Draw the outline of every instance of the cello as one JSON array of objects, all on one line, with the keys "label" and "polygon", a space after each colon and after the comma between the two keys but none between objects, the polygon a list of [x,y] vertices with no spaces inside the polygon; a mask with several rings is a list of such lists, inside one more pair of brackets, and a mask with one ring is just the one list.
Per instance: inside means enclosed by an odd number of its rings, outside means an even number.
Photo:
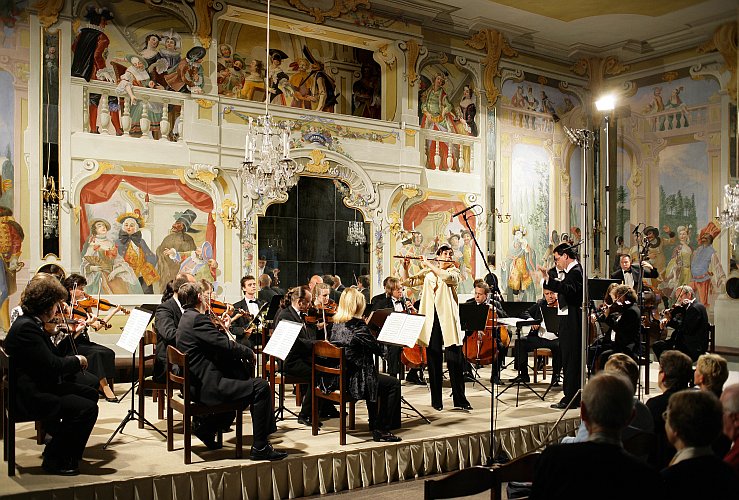
[{"label": "cello", "polygon": [[[426,348],[417,344],[412,347],[403,347],[400,358],[402,363],[409,369],[414,369],[423,370],[427,364]],[[417,314],[417,312],[410,301],[406,298],[403,298],[403,304],[407,314]]]},{"label": "cello", "polygon": [[497,357],[497,349],[495,339],[495,329],[497,326],[497,312],[493,303],[490,302],[485,325],[484,330],[474,332],[463,345],[463,352],[466,359],[478,368],[492,363]]}]

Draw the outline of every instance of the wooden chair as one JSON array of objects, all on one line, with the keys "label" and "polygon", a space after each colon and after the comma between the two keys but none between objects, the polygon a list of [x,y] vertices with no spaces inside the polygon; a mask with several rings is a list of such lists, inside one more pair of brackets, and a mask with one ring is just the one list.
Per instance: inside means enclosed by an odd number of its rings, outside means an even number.
[{"label": "wooden chair", "polygon": [[494,482],[494,478],[495,472],[490,468],[481,466],[477,466],[456,471],[441,479],[429,479],[424,481],[424,499],[429,500],[461,497],[475,495],[486,491],[491,490],[491,499]]},{"label": "wooden chair", "polygon": [[164,415],[165,390],[167,386],[166,382],[157,382],[145,376],[147,364],[152,365],[156,357],[156,350],[151,354],[146,355],[145,348],[148,344],[156,346],[157,337],[155,332],[148,328],[139,343],[138,354],[138,409],[139,413],[142,418],[138,419],[138,428],[143,429],[144,427],[146,391],[151,389],[153,400],[158,403],[158,419],[163,421]]},{"label": "wooden chair", "polygon": [[547,376],[547,371],[549,359],[553,356],[551,349],[547,348],[537,348],[533,350],[533,358],[534,362],[533,367],[533,382],[536,384],[538,380],[538,363],[537,361],[539,357],[544,357],[544,365],[542,371],[542,380],[545,380]]},{"label": "wooden chair", "polygon": [[[167,347],[167,382],[166,386],[167,402],[167,451],[173,451],[174,420],[173,410],[177,411],[183,415],[184,449],[184,464],[191,464],[192,417],[202,415],[230,412],[236,411],[237,415],[236,422],[236,458],[241,458],[243,441],[242,429],[243,411],[239,404],[231,403],[214,406],[209,406],[191,401],[190,388],[188,357],[172,346]],[[183,395],[183,400],[174,397],[175,391],[181,391]],[[218,443],[222,445],[222,433],[219,429],[217,436]]]},{"label": "wooden chair", "polygon": [[[15,476],[15,423],[30,422],[35,420],[28,418],[24,418],[18,415],[15,406],[15,393],[16,383],[15,372],[12,359],[2,347],[0,347],[0,398],[2,401],[2,410],[1,414],[3,445],[3,459],[8,462],[8,476]],[[41,446],[44,442],[45,432],[39,421],[35,422],[36,433],[36,442]]]},{"label": "wooden chair", "polygon": [[[349,404],[349,426],[350,430],[355,430],[355,401],[349,397],[346,382],[346,362],[343,348],[338,348],[326,340],[315,343],[313,348],[312,361],[311,391],[312,399],[312,433],[315,437],[318,433],[319,416],[318,405],[319,399],[325,399],[339,404],[340,418],[340,445],[346,445],[346,405]],[[334,376],[338,378],[339,384],[338,390],[325,394],[319,385],[319,381],[322,376],[330,378]]]},{"label": "wooden chair", "polygon": [[537,462],[541,455],[541,452],[535,452],[526,454],[494,469],[494,481],[492,498],[498,499],[502,498],[502,485],[506,483],[515,482],[533,482],[534,470]]}]

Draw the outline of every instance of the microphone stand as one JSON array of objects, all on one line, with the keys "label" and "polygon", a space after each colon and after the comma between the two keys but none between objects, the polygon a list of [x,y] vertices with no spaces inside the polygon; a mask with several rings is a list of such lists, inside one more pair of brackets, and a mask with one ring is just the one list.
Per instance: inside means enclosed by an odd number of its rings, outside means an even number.
[{"label": "microphone stand", "polygon": [[[642,253],[645,249],[641,248],[642,238],[642,233],[638,231],[639,224],[637,225],[636,232],[637,253],[639,260],[639,264],[638,283],[635,279],[635,289],[637,293],[637,301],[640,316],[639,321],[639,344],[642,356],[636,355],[644,358],[647,362],[647,366],[646,370],[648,374],[649,350],[648,333],[645,328],[641,317],[641,313],[643,309],[643,276]],[[638,366],[638,381],[641,381],[642,369],[643,364],[639,361]],[[638,392],[637,396],[641,401],[641,394],[642,388],[641,384],[638,384]],[[646,374],[645,383],[648,383],[648,376]],[[648,395],[648,387],[644,390]]]},{"label": "microphone stand", "polygon": [[[496,398],[495,391],[490,390],[491,398],[490,433],[490,445],[487,465],[490,466],[496,463],[504,463],[509,461],[509,457],[503,454],[501,449],[501,456],[494,456],[495,450],[495,420],[497,415],[495,402]],[[463,215],[463,220],[479,253],[488,273],[492,273],[484,254],[477,239],[474,231],[471,227],[468,220],[468,215],[465,211]],[[498,370],[498,362],[496,358],[493,362],[493,370]],[[496,341],[495,337],[493,340]]]}]

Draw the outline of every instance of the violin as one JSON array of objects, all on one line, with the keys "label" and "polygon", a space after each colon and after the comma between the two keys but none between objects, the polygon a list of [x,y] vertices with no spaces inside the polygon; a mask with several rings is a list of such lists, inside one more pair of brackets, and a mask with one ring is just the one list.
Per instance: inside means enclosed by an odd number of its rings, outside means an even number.
[{"label": "violin", "polygon": [[320,322],[329,323],[333,323],[333,317],[336,313],[338,309],[338,304],[334,301],[329,299],[329,303],[324,305],[325,304],[312,305],[308,310],[306,314],[305,321],[308,324],[314,325]]},{"label": "violin", "polygon": [[85,293],[85,298],[77,301],[76,303],[85,309],[96,308],[103,311],[107,311],[111,309],[116,309],[126,315],[130,314],[130,310],[118,305],[113,304],[105,299],[101,298],[96,299]]},{"label": "violin", "polygon": [[216,300],[210,300],[209,305],[209,310],[221,316],[224,313],[229,313],[229,316],[234,310],[233,305]]}]

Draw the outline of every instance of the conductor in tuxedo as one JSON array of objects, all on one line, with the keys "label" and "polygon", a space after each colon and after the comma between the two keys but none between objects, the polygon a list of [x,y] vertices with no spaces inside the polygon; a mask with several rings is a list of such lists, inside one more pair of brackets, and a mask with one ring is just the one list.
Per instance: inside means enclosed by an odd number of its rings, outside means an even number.
[{"label": "conductor in tuxedo", "polygon": [[98,394],[96,388],[63,380],[65,376],[79,372],[87,367],[87,359],[81,355],[61,356],[43,326],[53,318],[57,309],[67,298],[67,290],[54,276],[39,272],[29,283],[22,295],[20,303],[23,313],[12,325],[5,341],[5,348],[14,361],[17,379],[15,406],[21,418],[42,421],[44,428],[52,437],[44,450],[42,467],[47,473],[70,476],[79,474],[78,464],[98,416]]},{"label": "conductor in tuxedo", "polygon": [[540,266],[536,266],[544,277],[543,288],[557,293],[559,307],[557,312],[560,316],[559,335],[560,347],[562,355],[562,366],[564,370],[563,397],[559,402],[551,405],[552,408],[563,409],[567,408],[568,404],[576,395],[581,385],[581,379],[580,375],[582,358],[581,321],[583,286],[583,269],[577,260],[577,256],[573,247],[565,242],[554,248],[553,253],[556,266],[548,270]]},{"label": "conductor in tuxedo", "polygon": [[154,324],[153,328],[157,335],[156,354],[152,375],[152,379],[157,382],[164,383],[166,379],[167,351],[167,346],[171,345],[174,346],[176,342],[176,333],[183,310],[176,291],[184,284],[190,282],[194,282],[195,278],[189,274],[179,274],[172,282],[170,292],[164,294],[161,303],[157,308],[154,315]]},{"label": "conductor in tuxedo", "polygon": [[633,385],[624,375],[608,372],[602,372],[590,379],[582,394],[581,416],[589,432],[588,441],[570,444],[560,444],[547,447],[536,464],[530,498],[534,500],[549,498],[586,498],[596,492],[601,492],[600,498],[662,498],[661,484],[658,473],[649,466],[624,450],[620,438],[621,432],[631,420],[634,414]]},{"label": "conductor in tuxedo", "polygon": [[[257,286],[255,276],[247,275],[241,278],[240,282],[244,298],[234,304],[235,311],[242,310],[249,313],[251,317],[241,316],[234,321],[231,326],[231,331],[238,341],[250,348],[256,345],[261,345],[261,340],[257,332],[257,328],[260,324],[258,318],[252,322],[252,318],[256,317],[265,302],[257,298]],[[250,328],[247,332],[246,327]]]},{"label": "conductor in tuxedo", "polygon": [[[286,296],[285,305],[276,315],[274,324],[275,329],[283,319],[304,325],[284,362],[283,367],[285,374],[310,381],[312,374],[312,357],[313,345],[317,342],[315,328],[309,328],[305,325],[304,317],[312,303],[313,296],[308,286],[301,286],[290,289]],[[311,391],[306,389],[298,417],[298,422],[311,427],[312,403]]]},{"label": "conductor in tuxedo", "polygon": [[[276,430],[274,416],[271,410],[271,393],[268,382],[261,378],[251,378],[247,365],[255,360],[254,353],[247,347],[230,339],[226,332],[219,330],[205,313],[207,309],[207,300],[200,285],[196,283],[186,283],[178,289],[178,297],[184,310],[176,335],[177,348],[188,356],[188,367],[192,384],[191,391],[195,400],[205,405],[214,406],[229,402],[239,402],[243,408],[251,407],[253,442],[250,455],[251,460],[280,460],[288,455],[273,449],[268,440],[268,435]],[[233,422],[234,413],[205,415],[193,420],[194,433],[211,449],[219,448],[215,438],[218,429]],[[224,314],[222,319],[226,328],[230,326],[229,316]]]},{"label": "conductor in tuxedo", "polygon": [[642,278],[657,278],[659,275],[658,271],[647,261],[642,261],[641,265],[632,263],[630,255],[626,254],[621,254],[619,258],[620,269],[611,274],[611,278],[620,280],[622,284],[628,285],[635,290],[641,290]]}]

